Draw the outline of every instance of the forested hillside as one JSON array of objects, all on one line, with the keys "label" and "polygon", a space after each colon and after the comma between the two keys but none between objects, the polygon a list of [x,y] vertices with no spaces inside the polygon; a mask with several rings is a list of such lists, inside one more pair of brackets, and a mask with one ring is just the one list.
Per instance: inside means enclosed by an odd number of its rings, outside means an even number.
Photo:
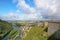
[{"label": "forested hillside", "polygon": [[9,34],[9,30],[10,32],[12,28],[10,23],[6,22],[7,21],[0,20],[0,39],[4,37],[8,32]]}]

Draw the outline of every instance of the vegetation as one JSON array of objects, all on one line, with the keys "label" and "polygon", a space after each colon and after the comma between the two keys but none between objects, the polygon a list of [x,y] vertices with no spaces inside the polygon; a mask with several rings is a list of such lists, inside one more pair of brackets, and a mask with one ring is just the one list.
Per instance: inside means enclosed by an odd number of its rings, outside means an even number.
[{"label": "vegetation", "polygon": [[0,37],[2,37],[6,34],[12,29],[11,24],[8,23],[8,22],[0,20]]},{"label": "vegetation", "polygon": [[9,39],[12,39],[19,35],[19,32],[15,30],[12,30],[9,35],[10,35]]},{"label": "vegetation", "polygon": [[19,23],[15,23],[17,27],[18,25],[18,27],[23,26]]},{"label": "vegetation", "polygon": [[25,38],[22,39],[25,40],[47,40],[48,37],[43,35],[44,32],[46,32],[42,30],[44,29],[40,27],[32,27],[34,28],[30,28],[32,29],[30,30]]},{"label": "vegetation", "polygon": [[[16,27],[19,27],[20,28],[21,25],[24,30],[23,31],[24,34],[26,32],[27,35],[23,38],[23,40],[47,40],[48,37],[47,37],[47,29],[48,29],[48,27],[45,27],[44,26],[42,27],[41,25],[44,25],[42,24],[39,26],[37,24],[39,24],[39,23],[33,23],[33,22],[32,23],[29,23],[29,22],[21,22],[21,23],[15,23]],[[2,37],[5,35],[9,32],[9,40],[13,39],[12,40],[15,39],[17,36],[20,36],[20,31],[13,29],[12,25],[9,23],[5,21],[0,20],[0,37]],[[29,29],[31,27],[30,31]],[[34,24],[35,26],[33,26]],[[28,29],[29,31],[27,31]],[[31,26],[32,26],[32,27]],[[21,29],[22,30],[22,29]],[[10,30],[11,30],[11,31]],[[9,31],[10,31],[10,32]]]}]

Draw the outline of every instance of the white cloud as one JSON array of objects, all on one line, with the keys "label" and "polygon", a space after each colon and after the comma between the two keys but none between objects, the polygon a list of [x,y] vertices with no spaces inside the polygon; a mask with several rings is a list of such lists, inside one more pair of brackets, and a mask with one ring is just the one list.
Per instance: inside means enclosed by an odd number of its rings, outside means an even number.
[{"label": "white cloud", "polygon": [[[60,20],[60,1],[58,0],[34,0],[36,7],[36,8],[40,10],[44,16],[46,16],[51,19],[51,18],[56,19],[54,18],[59,18]],[[38,10],[37,9],[37,11],[38,11]]]},{"label": "white cloud", "polygon": [[2,18],[0,19],[7,20],[14,20],[18,19],[17,15],[18,17],[18,14],[11,12],[9,14],[3,15],[0,16]]},{"label": "white cloud", "polygon": [[[25,13],[20,17],[23,19],[29,20],[32,19],[32,20],[40,18],[42,19],[43,18],[40,12],[39,14],[38,12],[35,8],[31,7],[27,4],[26,4],[25,0],[18,0],[17,7],[22,9],[19,10],[21,10]],[[38,15],[39,15],[39,16],[38,17]]]},{"label": "white cloud", "polygon": [[29,13],[31,14],[25,14],[21,15],[11,12],[10,13],[6,15],[1,15],[3,16],[2,19],[5,20],[36,20],[40,18],[41,20],[42,18],[43,17],[39,15],[41,14],[33,13],[35,14]]},{"label": "white cloud", "polygon": [[18,0],[17,8],[18,6],[20,8],[21,6],[21,10],[25,13],[30,13],[35,12],[35,9],[31,7],[27,4],[26,4],[25,0]]},{"label": "white cloud", "polygon": [[[45,16],[46,16],[51,19],[51,18],[55,19],[56,18],[60,18],[60,12],[59,7],[60,3],[59,5],[59,0],[34,0],[35,6],[36,7],[31,7],[27,4],[26,4],[25,0],[18,0],[18,2],[17,7],[21,7],[21,10],[25,13],[34,15],[35,17],[39,19],[39,18],[43,17],[42,18]],[[38,15],[40,16],[35,16],[35,14]],[[32,18],[33,18],[33,17],[32,16]]]},{"label": "white cloud", "polygon": [[[12,19],[20,19],[20,20],[31,20],[31,19],[34,20],[35,19],[35,20],[38,19],[39,20],[39,19],[43,19],[43,18],[46,19],[46,17],[48,17],[48,19],[54,19],[57,18],[60,19],[60,0],[34,0],[34,3],[35,3],[35,7],[32,7],[26,3],[25,0],[13,0],[13,3],[17,2],[17,5],[15,6],[19,9],[16,10],[16,13],[11,13],[9,14],[10,18],[12,17]],[[19,15],[19,13],[20,11],[23,11],[24,14],[21,15]],[[30,2],[31,2],[31,1]],[[33,4],[34,5],[34,4]],[[16,13],[17,13],[17,14]]]},{"label": "white cloud", "polygon": [[12,12],[11,12],[7,15],[12,16],[15,14]]},{"label": "white cloud", "polygon": [[45,8],[49,6],[48,4],[48,0],[34,0],[35,3],[37,8]]}]

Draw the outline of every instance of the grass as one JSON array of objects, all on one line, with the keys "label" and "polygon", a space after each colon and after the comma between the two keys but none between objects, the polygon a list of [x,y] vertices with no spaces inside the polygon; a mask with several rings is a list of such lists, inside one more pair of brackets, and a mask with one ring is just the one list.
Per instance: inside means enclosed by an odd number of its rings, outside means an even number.
[{"label": "grass", "polygon": [[48,40],[46,39],[48,38],[43,36],[44,31],[41,31],[44,29],[40,27],[33,27],[28,33],[26,37],[22,39],[25,40]]}]

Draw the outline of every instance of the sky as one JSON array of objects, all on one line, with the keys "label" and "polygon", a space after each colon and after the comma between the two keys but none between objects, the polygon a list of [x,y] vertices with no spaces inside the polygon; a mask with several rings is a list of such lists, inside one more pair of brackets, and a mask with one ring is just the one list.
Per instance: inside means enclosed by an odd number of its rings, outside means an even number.
[{"label": "sky", "polygon": [[0,19],[5,20],[43,20],[47,19],[50,20],[48,19],[60,20],[60,0],[0,0]]}]

